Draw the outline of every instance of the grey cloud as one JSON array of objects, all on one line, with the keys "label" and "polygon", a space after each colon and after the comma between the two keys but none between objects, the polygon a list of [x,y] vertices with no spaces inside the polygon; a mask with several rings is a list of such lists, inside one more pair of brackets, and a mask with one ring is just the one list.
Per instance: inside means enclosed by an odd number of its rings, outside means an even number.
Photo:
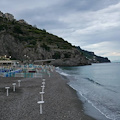
[{"label": "grey cloud", "polygon": [[[120,37],[119,33],[120,29],[119,19],[120,19],[118,11],[120,9],[116,8],[118,9],[115,8],[113,13],[113,9],[109,9],[111,10],[109,11],[104,11],[104,9],[116,4],[120,1],[118,0],[74,0],[76,1],[70,0],[51,0],[53,1],[47,0],[41,1],[35,0],[23,0],[19,1],[15,0],[1,0],[1,2],[0,7],[2,12],[7,12],[12,13],[15,17],[17,19],[23,19],[30,24],[35,25],[39,28],[41,29],[45,29],[50,32],[61,37],[75,45],[80,45],[81,47],[88,46],[93,44],[97,44],[101,42],[108,41],[114,43],[120,43],[119,39]],[[115,46],[112,46],[114,49],[115,50]],[[117,49],[119,50],[118,46],[116,48]],[[106,13],[110,12],[110,14]]]},{"label": "grey cloud", "polygon": [[[59,21],[59,18],[60,14],[62,14],[62,13],[58,13],[57,15],[57,11],[53,11],[52,8],[48,8],[44,10],[45,9],[37,8],[35,9],[29,9],[25,11],[27,12],[21,12],[17,15],[20,16],[24,17],[22,18],[24,19],[29,23],[33,25],[35,24],[39,27],[42,28],[40,27],[48,29],[62,28],[62,27],[64,28],[66,26],[63,22]],[[17,18],[19,18],[18,16]]]},{"label": "grey cloud", "polygon": [[116,3],[120,2],[119,0],[79,0],[75,1],[71,0],[68,0],[68,1],[64,3],[63,7],[70,10],[81,11],[86,11],[91,10],[91,11],[103,9],[111,5],[118,4]]}]

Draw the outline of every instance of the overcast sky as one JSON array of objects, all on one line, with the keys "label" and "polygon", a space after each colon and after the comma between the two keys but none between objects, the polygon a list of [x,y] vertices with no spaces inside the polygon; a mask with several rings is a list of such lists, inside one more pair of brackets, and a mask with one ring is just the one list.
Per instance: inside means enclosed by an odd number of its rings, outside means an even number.
[{"label": "overcast sky", "polygon": [[120,0],[0,0],[0,10],[4,13],[10,13],[14,15],[15,19],[20,20],[18,19],[23,19],[28,23],[36,26],[41,29],[46,29],[46,31],[61,37],[74,45],[79,46],[83,49],[90,51],[92,51],[97,55],[105,57],[108,57],[111,61],[115,60],[119,60],[120,62]]}]

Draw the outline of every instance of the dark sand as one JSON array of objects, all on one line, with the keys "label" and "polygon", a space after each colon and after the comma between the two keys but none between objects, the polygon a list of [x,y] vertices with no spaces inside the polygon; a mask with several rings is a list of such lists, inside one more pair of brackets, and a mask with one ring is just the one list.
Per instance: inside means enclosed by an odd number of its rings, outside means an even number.
[{"label": "dark sand", "polygon": [[[58,73],[54,72],[55,73],[52,73],[51,77],[45,76],[43,77],[46,79],[44,99],[43,109],[43,113],[44,114],[40,115],[39,110],[39,104],[36,103],[41,99],[40,96],[39,92],[41,92],[42,79],[41,78],[0,78],[0,120],[94,120],[92,117],[85,115],[83,109],[83,105],[81,101],[78,98],[75,90],[74,90],[67,85],[67,81],[62,78]],[[12,83],[15,82],[17,83],[17,80],[20,79],[22,80],[20,89],[17,85],[16,92],[13,92],[12,89]],[[5,85],[11,87],[10,92],[8,98],[6,95]]]}]

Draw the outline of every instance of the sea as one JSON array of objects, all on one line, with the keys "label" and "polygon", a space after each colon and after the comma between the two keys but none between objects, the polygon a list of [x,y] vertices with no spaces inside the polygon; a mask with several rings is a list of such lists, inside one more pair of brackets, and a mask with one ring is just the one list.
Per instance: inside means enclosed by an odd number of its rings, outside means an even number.
[{"label": "sea", "polygon": [[56,70],[58,72],[62,75],[66,77],[70,80],[69,81],[68,85],[78,92],[77,93],[77,94],[79,98],[83,103],[83,108],[86,114],[90,115],[91,116],[97,120],[120,120],[120,63],[96,63],[94,64],[85,66],[69,67],[57,67]]}]

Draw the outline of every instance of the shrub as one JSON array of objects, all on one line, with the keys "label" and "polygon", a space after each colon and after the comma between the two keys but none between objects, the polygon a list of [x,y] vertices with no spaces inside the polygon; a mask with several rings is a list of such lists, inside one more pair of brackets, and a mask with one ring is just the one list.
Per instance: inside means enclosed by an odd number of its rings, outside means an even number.
[{"label": "shrub", "polygon": [[60,59],[61,57],[61,56],[60,52],[55,52],[53,56],[52,55],[53,59]]},{"label": "shrub", "polygon": [[48,46],[44,43],[40,46],[43,48],[48,51],[50,51],[50,47]]},{"label": "shrub", "polygon": [[31,40],[29,44],[34,45],[36,45],[36,40],[32,40],[32,42]]},{"label": "shrub", "polygon": [[23,31],[22,31],[20,26],[19,25],[15,25],[14,28],[13,28],[15,33],[23,34]]},{"label": "shrub", "polygon": [[71,53],[65,53],[64,56],[66,58],[70,58],[71,57]]},{"label": "shrub", "polygon": [[0,26],[0,31],[6,29],[7,29],[7,25],[3,25],[5,24],[1,25]]}]

